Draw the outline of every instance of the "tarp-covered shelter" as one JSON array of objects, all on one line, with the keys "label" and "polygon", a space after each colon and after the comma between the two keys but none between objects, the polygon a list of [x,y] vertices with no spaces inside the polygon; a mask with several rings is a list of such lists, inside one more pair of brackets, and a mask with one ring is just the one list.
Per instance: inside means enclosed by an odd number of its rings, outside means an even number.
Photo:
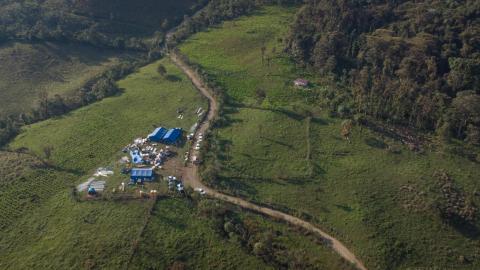
[{"label": "tarp-covered shelter", "polygon": [[136,184],[139,179],[143,181],[151,181],[154,179],[154,175],[155,173],[153,169],[132,169],[131,172],[130,179]]},{"label": "tarp-covered shelter", "polygon": [[176,142],[179,139],[181,132],[182,129],[180,128],[173,128],[175,129],[170,129],[165,135],[163,138],[163,142],[172,144]]},{"label": "tarp-covered shelter", "polygon": [[139,164],[143,162],[143,158],[140,155],[138,151],[139,150],[135,150],[135,152],[134,152],[130,150],[130,154],[132,158],[132,160],[135,164]]},{"label": "tarp-covered shelter", "polygon": [[156,128],[148,137],[151,141],[158,142],[162,140],[162,139],[168,131],[166,128],[160,127],[158,128]]}]

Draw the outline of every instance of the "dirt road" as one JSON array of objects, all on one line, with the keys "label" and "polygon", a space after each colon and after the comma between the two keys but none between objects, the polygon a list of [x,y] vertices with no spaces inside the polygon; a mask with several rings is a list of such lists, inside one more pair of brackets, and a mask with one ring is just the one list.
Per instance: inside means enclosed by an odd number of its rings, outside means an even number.
[{"label": "dirt road", "polygon": [[208,98],[209,105],[209,109],[206,117],[202,123],[200,123],[190,150],[190,155],[187,167],[184,170],[182,176],[182,182],[189,185],[194,188],[202,188],[207,193],[216,197],[237,205],[257,211],[272,216],[281,218],[310,230],[317,232],[322,236],[323,240],[343,257],[351,262],[356,264],[357,269],[367,270],[351,251],[340,242],[334,238],[311,224],[293,216],[274,210],[256,205],[238,198],[222,194],[208,187],[201,182],[198,176],[196,167],[193,163],[193,157],[197,152],[194,147],[198,141],[199,134],[203,134],[208,127],[210,121],[213,117],[217,107],[216,101],[212,96],[201,84],[193,74],[173,56],[171,57],[172,62],[182,69],[183,71],[202,94]]}]

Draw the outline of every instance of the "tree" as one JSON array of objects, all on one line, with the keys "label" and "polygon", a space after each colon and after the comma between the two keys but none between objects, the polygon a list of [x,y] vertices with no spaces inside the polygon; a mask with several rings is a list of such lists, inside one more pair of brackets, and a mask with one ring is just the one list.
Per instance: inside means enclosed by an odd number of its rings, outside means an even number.
[{"label": "tree", "polygon": [[168,28],[169,24],[168,20],[166,19],[165,19],[162,24],[162,28],[166,30]]},{"label": "tree", "polygon": [[114,47],[121,50],[125,49],[125,40],[123,38],[117,37],[114,41],[113,43]]},{"label": "tree", "polygon": [[159,64],[157,68],[157,71],[160,75],[161,76],[163,77],[167,72],[167,71],[163,64]]},{"label": "tree", "polygon": [[235,225],[234,227],[233,223],[229,222],[226,222],[224,226],[224,230],[228,233],[234,232],[235,230]]},{"label": "tree", "polygon": [[283,39],[282,38],[278,38],[276,39],[277,45],[278,47],[279,45],[279,43],[283,42]]},{"label": "tree", "polygon": [[262,45],[261,47],[262,61],[264,60],[264,56],[266,49],[265,45]]},{"label": "tree", "polygon": [[44,146],[43,145],[42,150],[44,153],[48,164],[49,162],[50,164],[50,158],[52,153],[54,149],[54,147],[50,145],[48,146]]},{"label": "tree", "polygon": [[261,107],[261,105],[262,103],[267,96],[266,97],[266,92],[262,89],[264,88],[258,88],[254,93],[254,97],[259,103]]},{"label": "tree", "polygon": [[270,62],[272,59],[273,58],[269,55],[268,54],[266,58],[267,62],[267,75],[269,75],[269,70]]},{"label": "tree", "polygon": [[272,55],[275,55],[277,50],[275,46],[272,48]]}]

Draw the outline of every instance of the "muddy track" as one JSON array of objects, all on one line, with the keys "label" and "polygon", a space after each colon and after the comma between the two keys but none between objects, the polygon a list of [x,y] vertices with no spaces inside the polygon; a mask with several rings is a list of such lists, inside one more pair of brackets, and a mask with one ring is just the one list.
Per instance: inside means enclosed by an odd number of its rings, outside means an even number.
[{"label": "muddy track", "polygon": [[[208,194],[231,203],[266,214],[267,215],[281,218],[289,222],[293,223],[320,234],[324,242],[335,250],[343,257],[356,265],[357,269],[366,270],[363,265],[349,249],[336,239],[309,223],[293,216],[268,208],[256,205],[236,197],[226,195],[212,189],[201,182],[197,173],[197,169],[193,162],[193,158],[198,152],[194,147],[198,141],[199,135],[204,133],[208,128],[218,105],[213,97],[203,86],[194,74],[173,55],[168,55],[171,61],[182,70],[191,81],[200,93],[204,95],[208,100],[209,105],[207,114],[202,122],[200,123],[194,136],[187,165],[183,170],[181,179],[184,184],[188,184],[193,188],[202,188]],[[165,39],[165,43],[173,34],[178,27],[175,27],[168,31]]]}]

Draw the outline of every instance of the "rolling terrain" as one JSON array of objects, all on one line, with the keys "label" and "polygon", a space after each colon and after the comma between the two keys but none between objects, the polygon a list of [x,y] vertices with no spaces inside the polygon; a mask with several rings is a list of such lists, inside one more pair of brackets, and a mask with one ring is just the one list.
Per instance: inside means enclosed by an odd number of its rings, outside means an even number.
[{"label": "rolling terrain", "polygon": [[[211,89],[221,87],[227,97],[221,117],[215,124],[211,144],[221,146],[211,148],[199,170],[206,184],[220,191],[294,215],[327,230],[353,250],[365,264],[367,268],[406,269],[413,267],[434,267],[472,269],[477,268],[476,254],[478,223],[467,215],[480,202],[475,192],[480,168],[476,162],[459,155],[463,151],[477,151],[459,142],[446,146],[442,145],[431,136],[417,134],[412,130],[364,122],[356,127],[355,121],[329,117],[330,113],[321,104],[343,94],[331,85],[324,84],[284,53],[273,54],[270,63],[262,59],[261,45],[266,45],[265,57],[270,53],[288,24],[285,10],[295,8],[268,6],[261,8],[251,16],[224,23],[191,36],[177,49],[194,62],[193,68],[208,76]],[[453,202],[460,211],[458,217],[442,216],[439,212]],[[295,88],[291,86],[295,78],[310,79],[310,89]],[[417,147],[408,141],[407,136],[424,136]],[[267,94],[260,102],[254,92],[261,86]],[[347,139],[341,134],[344,125],[351,125]],[[211,171],[221,171],[217,176]]]}]

